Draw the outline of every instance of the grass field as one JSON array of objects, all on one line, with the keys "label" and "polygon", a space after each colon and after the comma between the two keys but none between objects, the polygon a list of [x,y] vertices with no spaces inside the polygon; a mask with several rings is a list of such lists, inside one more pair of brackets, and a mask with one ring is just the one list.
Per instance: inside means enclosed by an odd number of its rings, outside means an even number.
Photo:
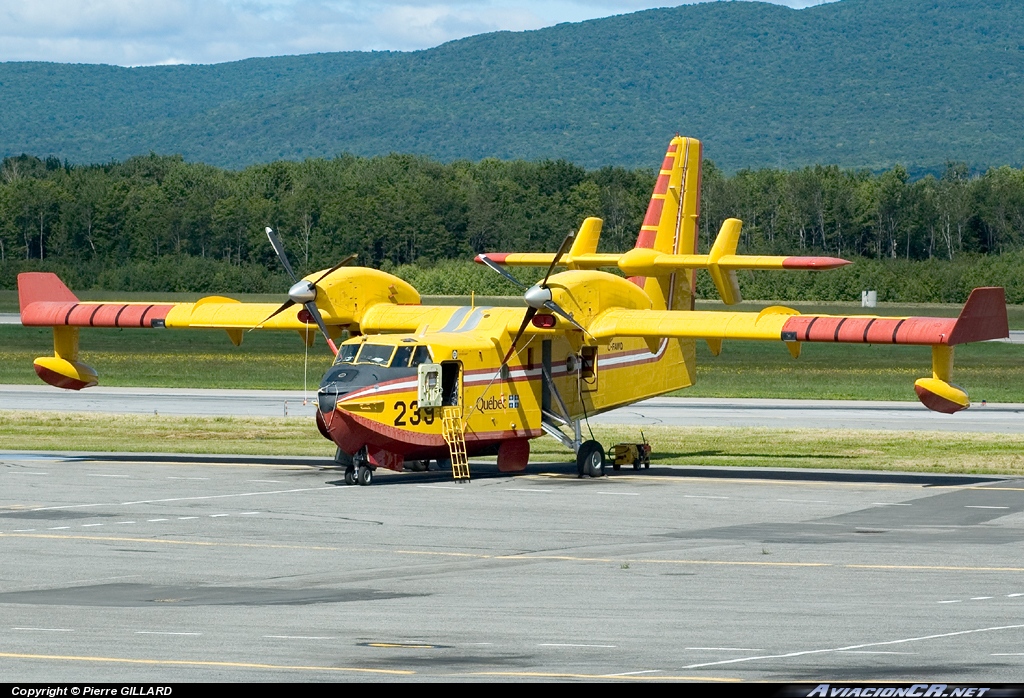
[{"label": "grass field", "polygon": [[[652,464],[847,469],[957,473],[1024,474],[1024,435],[933,432],[889,432],[842,430],[644,427],[644,433],[654,448]],[[331,458],[335,447],[319,435],[312,419],[294,418],[173,417],[146,415],[120,415],[115,418],[98,420],[95,415],[14,411],[0,411],[0,444],[9,449],[50,451],[54,450],[273,455],[304,455]],[[572,461],[571,453],[546,436],[532,442],[532,461]],[[635,427],[595,426],[594,436],[604,445],[638,440],[639,432]]]}]

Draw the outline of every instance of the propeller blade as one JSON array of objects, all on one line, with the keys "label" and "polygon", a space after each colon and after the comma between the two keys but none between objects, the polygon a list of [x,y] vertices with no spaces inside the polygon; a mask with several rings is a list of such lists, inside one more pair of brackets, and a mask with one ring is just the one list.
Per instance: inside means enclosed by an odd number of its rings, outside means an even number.
[{"label": "propeller blade", "polygon": [[555,255],[543,280],[540,285],[542,287],[546,289],[548,278],[564,254],[570,246],[576,233],[570,232],[563,241]]},{"label": "propeller blade", "polygon": [[552,301],[546,301],[544,306],[569,322],[584,333],[592,336],[589,332],[568,313]]},{"label": "propeller blade", "polygon": [[518,280],[505,269],[491,260],[486,255],[482,254],[479,257],[480,261],[490,268],[521,289],[525,291],[528,287]]},{"label": "propeller blade", "polygon": [[266,227],[265,230],[271,244],[283,266],[293,282],[297,282],[298,280],[285,253],[284,247],[281,241],[270,227]]},{"label": "propeller blade", "polygon": [[295,305],[295,301],[289,299],[270,315],[257,325],[249,330],[255,329],[260,327],[278,314],[282,312],[293,305]]},{"label": "propeller blade", "polygon": [[309,314],[312,316],[326,340],[328,345],[335,356],[339,353],[337,347],[328,333],[326,326],[318,309],[314,301],[309,301],[303,306]]},{"label": "propeller blade", "polygon": [[530,307],[526,311],[523,321],[519,329],[512,342],[512,345],[502,361],[502,366],[505,366],[515,351],[516,345],[534,316],[537,312],[537,309]]},{"label": "propeller blade", "polygon": [[314,282],[314,286],[318,285],[322,281],[327,277],[339,269],[353,262],[359,256],[356,254],[350,254],[340,262],[322,275]]}]

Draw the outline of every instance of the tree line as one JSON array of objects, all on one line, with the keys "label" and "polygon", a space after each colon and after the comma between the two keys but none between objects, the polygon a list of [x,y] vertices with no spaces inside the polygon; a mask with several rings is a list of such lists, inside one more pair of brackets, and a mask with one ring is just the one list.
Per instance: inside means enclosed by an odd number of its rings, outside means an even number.
[{"label": "tree line", "polygon": [[[412,155],[279,161],[234,171],[153,154],[99,165],[80,166],[25,155],[4,159],[0,168],[0,287],[13,288],[18,271],[53,268],[68,278],[71,287],[171,291],[280,291],[286,284],[263,230],[268,225],[279,233],[299,274],[322,269],[355,251],[363,264],[423,276],[425,268],[460,269],[445,260],[468,260],[483,251],[551,251],[590,214],[604,218],[601,251],[624,251],[634,244],[655,179],[655,172],[612,167],[590,170],[565,161],[458,161],[447,164]],[[1006,166],[972,174],[965,165],[950,163],[941,175],[912,179],[901,166],[879,173],[820,165],[791,171],[773,169],[743,170],[731,175],[705,161],[700,226],[700,249],[706,252],[725,217],[744,219],[740,252],[759,254],[827,254],[878,265],[932,261],[909,269],[939,269],[996,268],[995,259],[1024,251],[1024,171]],[[475,284],[474,273],[441,271],[437,284],[454,273]]]}]

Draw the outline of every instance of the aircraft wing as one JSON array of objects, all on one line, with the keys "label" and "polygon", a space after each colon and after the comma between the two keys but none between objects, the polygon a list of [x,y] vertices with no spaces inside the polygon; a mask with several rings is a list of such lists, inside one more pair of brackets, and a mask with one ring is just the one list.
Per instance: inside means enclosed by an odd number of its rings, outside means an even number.
[{"label": "aircraft wing", "polygon": [[705,311],[666,311],[610,309],[598,314],[587,330],[599,340],[621,337],[660,338],[665,337],[720,340],[771,340],[789,342],[832,342],[877,344],[952,345],[1007,337],[1009,333],[1003,288],[977,288],[972,293],[959,316],[954,318],[805,315],[791,309],[774,305],[757,313]]},{"label": "aircraft wing", "polygon": [[599,341],[620,337],[642,337],[652,342],[664,337],[705,339],[714,354],[720,352],[722,340],[761,340],[785,342],[793,356],[798,356],[801,342],[831,342],[877,344],[930,345],[932,349],[932,376],[915,381],[915,391],[923,404],[932,410],[951,414],[970,406],[969,398],[962,389],[950,383],[953,367],[953,347],[958,344],[1009,337],[1004,288],[975,288],[958,318],[803,315],[792,309],[777,306],[767,308],[758,313],[610,309],[598,314],[587,329]]}]

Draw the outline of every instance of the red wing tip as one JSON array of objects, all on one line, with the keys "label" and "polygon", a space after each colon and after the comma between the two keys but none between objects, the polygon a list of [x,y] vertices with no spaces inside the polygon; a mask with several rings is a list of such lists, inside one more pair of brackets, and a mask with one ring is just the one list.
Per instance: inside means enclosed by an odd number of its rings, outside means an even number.
[{"label": "red wing tip", "polygon": [[788,257],[783,260],[783,269],[808,270],[825,270],[838,268],[849,264],[852,262],[840,258],[824,257]]},{"label": "red wing tip", "polygon": [[505,264],[510,253],[484,253],[475,257],[474,261],[479,264],[483,264],[482,256],[486,256],[489,260],[498,264]]}]

